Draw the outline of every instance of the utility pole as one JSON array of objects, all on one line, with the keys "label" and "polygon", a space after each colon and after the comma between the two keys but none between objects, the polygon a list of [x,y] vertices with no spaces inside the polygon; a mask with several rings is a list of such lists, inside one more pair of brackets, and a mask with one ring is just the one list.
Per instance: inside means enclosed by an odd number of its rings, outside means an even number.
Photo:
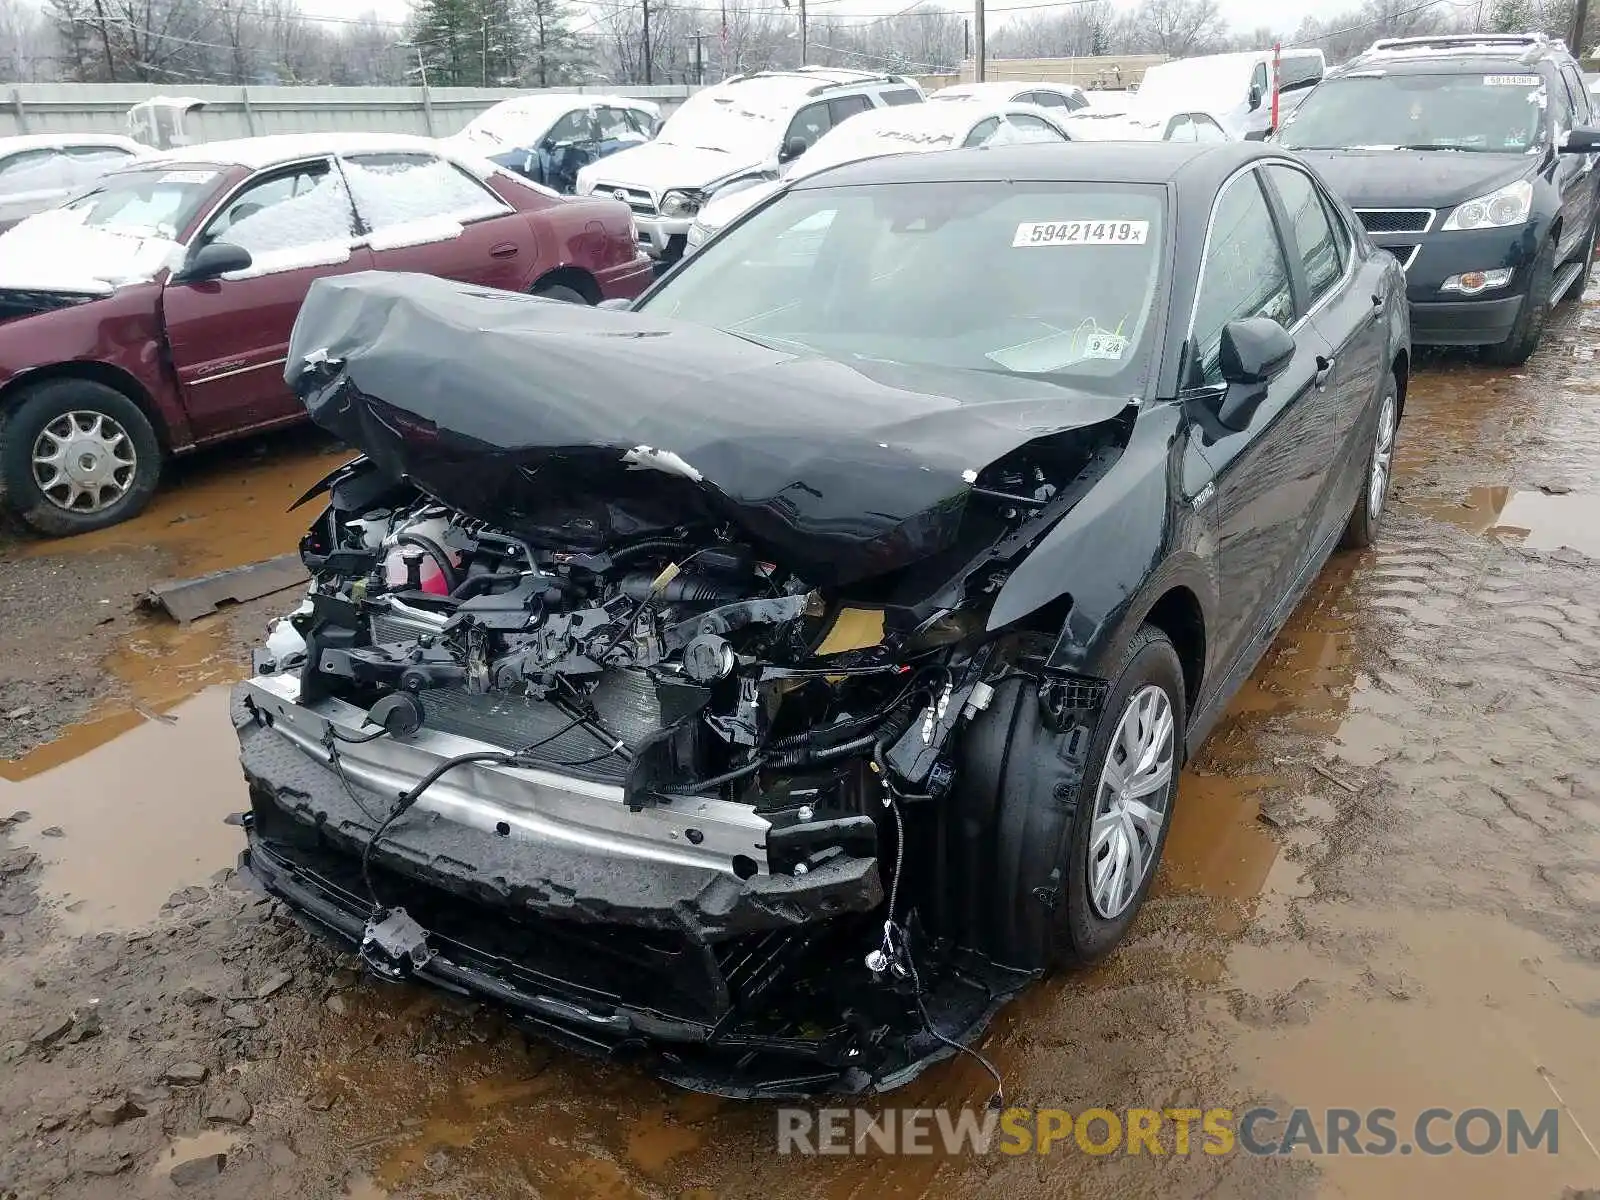
[{"label": "utility pole", "polygon": [[641,0],[642,6],[643,64],[644,83],[647,87],[652,84],[652,56],[650,36],[650,10],[649,6],[650,0]]},{"label": "utility pole", "polygon": [[1576,0],[1570,36],[1568,40],[1568,46],[1574,56],[1581,59],[1585,53],[1583,41],[1584,29],[1587,16],[1588,0]]},{"label": "utility pole", "polygon": [[694,65],[696,84],[704,84],[704,78],[703,43],[709,35],[699,29],[691,37],[694,43]]},{"label": "utility pole", "polygon": [[963,21],[963,61],[971,56],[971,20],[967,19]]},{"label": "utility pole", "polygon": [[482,23],[481,32],[482,37],[481,50],[481,71],[482,87],[488,88],[487,66],[488,62],[488,40],[489,18],[485,16]]},{"label": "utility pole", "polygon": [[972,27],[974,43],[974,82],[984,82],[986,74],[985,0],[975,0]]},{"label": "utility pole", "polygon": [[[806,0],[798,0],[799,30],[800,65],[804,68],[808,60],[808,34]],[[1581,4],[1585,0],[1579,0]]]}]

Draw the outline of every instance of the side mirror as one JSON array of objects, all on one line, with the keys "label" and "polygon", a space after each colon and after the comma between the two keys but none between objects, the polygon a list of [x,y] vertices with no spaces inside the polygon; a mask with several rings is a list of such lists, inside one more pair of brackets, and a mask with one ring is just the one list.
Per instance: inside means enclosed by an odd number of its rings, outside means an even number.
[{"label": "side mirror", "polygon": [[171,279],[172,283],[194,283],[214,279],[224,274],[246,269],[253,265],[252,255],[245,249],[233,243],[217,241],[201,246],[190,255],[185,263]]},{"label": "side mirror", "polygon": [[1567,136],[1560,148],[1563,153],[1585,154],[1600,153],[1600,128],[1591,127],[1575,127]]},{"label": "side mirror", "polygon": [[788,162],[804,154],[809,145],[803,137],[795,136],[788,139],[785,143],[779,156],[779,162]]},{"label": "side mirror", "polygon": [[602,300],[595,306],[600,309],[618,311],[628,311],[632,309],[633,300],[625,298],[612,298]]},{"label": "side mirror", "polygon": [[1247,95],[1248,105],[1249,110],[1254,111],[1260,107],[1263,99],[1263,95],[1262,90],[1259,84],[1252,82],[1249,87]]},{"label": "side mirror", "polygon": [[1255,412],[1266,395],[1270,382],[1288,366],[1296,350],[1294,338],[1279,324],[1270,318],[1256,317],[1230,322],[1222,331],[1219,350],[1219,365],[1226,387],[1215,410],[1217,421],[1227,430],[1237,432],[1247,428]]}]

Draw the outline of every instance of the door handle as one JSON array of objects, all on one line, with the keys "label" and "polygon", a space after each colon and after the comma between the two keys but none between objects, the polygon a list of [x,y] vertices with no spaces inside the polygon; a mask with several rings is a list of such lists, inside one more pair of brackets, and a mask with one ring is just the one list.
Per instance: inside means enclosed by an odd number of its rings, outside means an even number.
[{"label": "door handle", "polygon": [[501,259],[515,257],[519,252],[519,246],[514,243],[503,243],[493,247],[489,253],[492,258]]},{"label": "door handle", "polygon": [[1314,376],[1314,385],[1320,391],[1325,388],[1332,373],[1335,364],[1333,359],[1318,355],[1316,359],[1316,370]]}]

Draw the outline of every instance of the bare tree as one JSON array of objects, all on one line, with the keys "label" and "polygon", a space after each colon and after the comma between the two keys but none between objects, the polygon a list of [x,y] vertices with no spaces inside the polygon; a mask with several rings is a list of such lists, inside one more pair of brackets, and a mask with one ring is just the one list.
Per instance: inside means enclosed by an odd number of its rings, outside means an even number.
[{"label": "bare tree", "polygon": [[1173,57],[1181,57],[1205,52],[1221,42],[1226,33],[1226,24],[1222,17],[1217,0],[1145,0],[1138,10],[1135,25],[1149,50]]}]

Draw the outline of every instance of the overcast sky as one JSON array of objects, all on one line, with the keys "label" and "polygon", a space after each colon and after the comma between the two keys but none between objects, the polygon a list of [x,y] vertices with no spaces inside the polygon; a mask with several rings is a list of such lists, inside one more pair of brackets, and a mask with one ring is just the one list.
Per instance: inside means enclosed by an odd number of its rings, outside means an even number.
[{"label": "overcast sky", "polygon": [[[1248,31],[1260,26],[1269,26],[1290,33],[1307,14],[1332,15],[1358,7],[1358,0],[1221,0],[1222,11],[1231,28],[1238,31]],[[313,16],[353,18],[367,11],[375,11],[384,20],[403,21],[409,10],[408,0],[300,0],[302,9]],[[827,0],[814,11],[853,16],[879,16],[901,11],[907,5],[893,0]],[[1038,13],[1040,0],[989,0],[991,29],[1006,19],[1000,11],[1016,4]],[[1117,8],[1133,7],[1133,3],[1118,3]],[[953,7],[961,7],[955,0],[944,0]],[[574,8],[582,8],[581,0],[576,0]],[[765,5],[771,0],[759,0]]]}]

